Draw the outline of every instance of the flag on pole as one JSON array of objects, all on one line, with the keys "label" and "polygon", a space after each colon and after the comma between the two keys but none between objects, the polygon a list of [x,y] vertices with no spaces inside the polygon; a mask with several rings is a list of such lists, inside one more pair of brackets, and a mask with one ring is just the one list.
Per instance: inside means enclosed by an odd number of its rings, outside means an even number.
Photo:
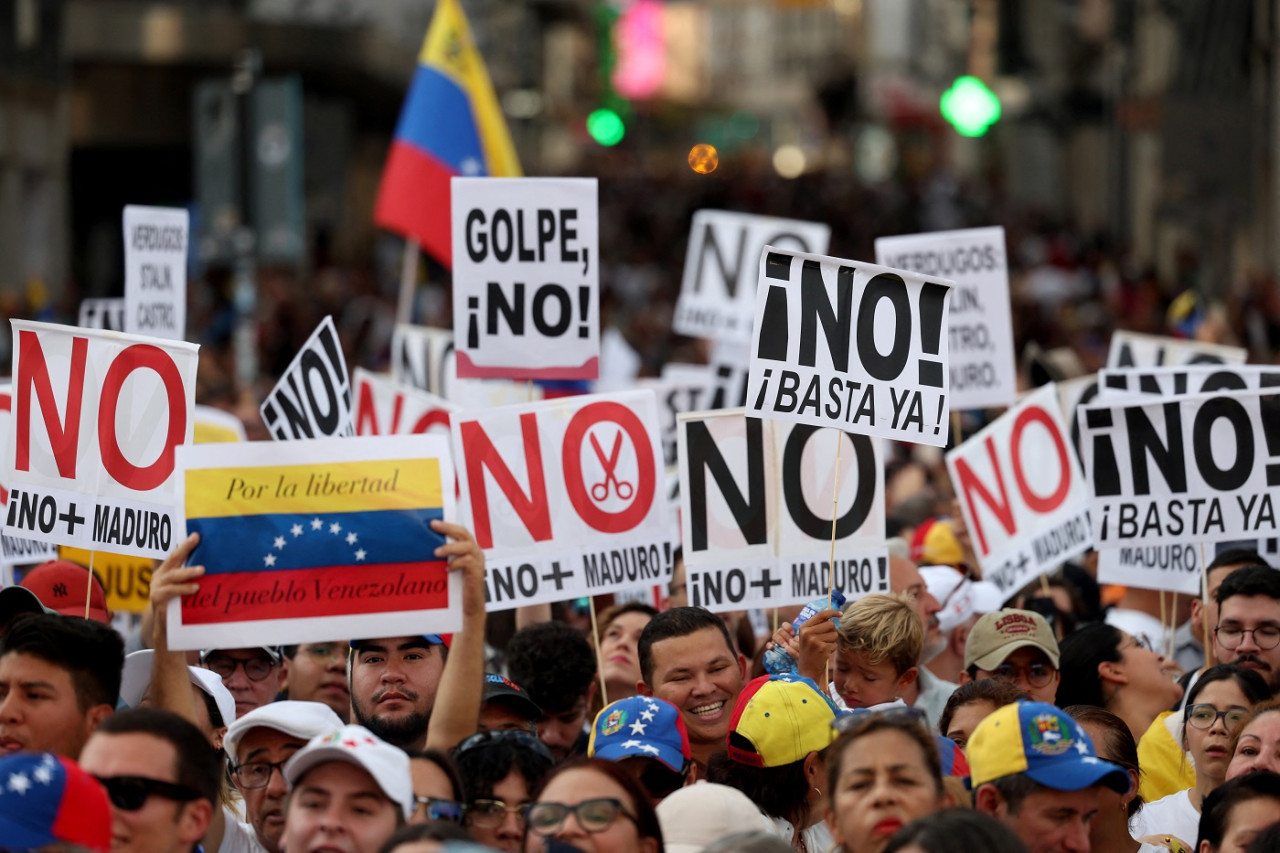
[{"label": "flag on pole", "polygon": [[450,179],[454,176],[522,176],[521,168],[482,57],[475,46],[467,20],[457,0],[438,0],[400,117],[383,174],[375,209],[375,224],[414,239],[446,266],[451,266],[450,204]]}]

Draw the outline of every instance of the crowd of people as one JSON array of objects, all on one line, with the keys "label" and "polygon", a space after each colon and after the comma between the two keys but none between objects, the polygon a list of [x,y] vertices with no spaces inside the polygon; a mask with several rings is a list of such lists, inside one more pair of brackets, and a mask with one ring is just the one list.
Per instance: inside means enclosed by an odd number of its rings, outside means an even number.
[{"label": "crowd of people", "polygon": [[868,853],[965,851],[1242,853],[1280,849],[1280,576],[1254,552],[1226,549],[1204,570],[1210,597],[1192,609],[1182,667],[1170,655],[1174,644],[1119,627],[1143,612],[1115,605],[1108,612],[1088,570],[1075,564],[1007,602],[968,564],[966,538],[959,520],[929,518],[890,540],[890,593],[867,595],[759,637],[745,614],[718,614],[684,604],[679,553],[661,610],[636,600],[602,606],[594,629],[578,627],[560,606],[521,609],[516,632],[499,649],[487,642],[483,554],[465,527],[435,521],[445,543],[435,553],[463,577],[459,632],[184,652],[169,649],[163,612],[171,601],[198,591],[203,568],[185,564],[199,537],[185,541],[153,573],[143,649],[129,654],[86,570],[61,561],[38,566],[0,595],[0,850],[417,853],[442,849],[582,853]]}]

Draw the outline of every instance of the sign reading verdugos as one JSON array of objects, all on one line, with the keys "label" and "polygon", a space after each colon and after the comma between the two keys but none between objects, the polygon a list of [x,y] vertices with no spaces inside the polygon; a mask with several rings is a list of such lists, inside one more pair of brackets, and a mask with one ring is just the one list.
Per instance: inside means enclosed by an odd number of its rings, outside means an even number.
[{"label": "sign reading verdugos", "polygon": [[175,340],[185,340],[186,304],[186,263],[189,232],[189,217],[186,209],[138,206],[125,206],[123,217],[125,248],[124,332]]},{"label": "sign reading verdugos", "polygon": [[938,446],[947,443],[948,377],[947,309],[953,283],[868,264],[770,248],[762,255],[748,390],[748,414]]},{"label": "sign reading verdugos", "polygon": [[599,276],[597,183],[595,179],[499,178],[452,178],[452,202],[454,336],[458,378],[563,379],[595,379],[599,371]]},{"label": "sign reading verdugos", "polygon": [[952,279],[957,283],[949,304],[950,407],[958,410],[1012,405],[1017,396],[1014,341],[1011,322],[1008,271],[1003,227],[992,227],[879,238],[875,240],[876,262],[892,268],[910,270],[928,276]]},{"label": "sign reading verdugos", "polygon": [[747,343],[751,340],[758,262],[766,245],[822,255],[828,250],[830,227],[820,223],[714,210],[700,210],[694,214],[685,261],[680,294],[675,308],[673,327],[678,334]]},{"label": "sign reading verdugos", "polygon": [[7,534],[46,542],[163,559],[175,544],[175,448],[192,440],[194,398],[198,348],[192,344],[13,319],[13,434],[7,459],[9,496],[5,527]]},{"label": "sign reading verdugos", "polygon": [[495,610],[650,586],[661,581],[669,559],[667,513],[661,478],[663,468],[656,404],[652,392],[637,391],[606,395],[586,395],[452,416],[453,447],[476,541],[486,552],[488,610]]}]

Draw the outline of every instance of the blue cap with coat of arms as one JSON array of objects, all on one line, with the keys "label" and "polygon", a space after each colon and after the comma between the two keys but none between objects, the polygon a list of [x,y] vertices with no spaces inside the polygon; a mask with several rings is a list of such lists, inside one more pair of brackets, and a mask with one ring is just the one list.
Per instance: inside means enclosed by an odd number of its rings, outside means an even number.
[{"label": "blue cap with coat of arms", "polygon": [[637,695],[613,702],[602,709],[594,719],[588,747],[588,755],[611,761],[618,761],[626,758],[645,757],[656,759],[673,771],[680,772],[691,758],[691,750],[686,727],[679,709],[670,703],[653,697]]}]

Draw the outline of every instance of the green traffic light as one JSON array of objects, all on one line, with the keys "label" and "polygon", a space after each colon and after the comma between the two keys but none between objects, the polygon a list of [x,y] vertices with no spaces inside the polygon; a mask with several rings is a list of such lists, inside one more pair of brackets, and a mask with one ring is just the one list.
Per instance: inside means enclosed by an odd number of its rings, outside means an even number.
[{"label": "green traffic light", "polygon": [[587,118],[586,127],[589,134],[596,142],[603,146],[614,146],[622,140],[625,134],[625,125],[618,113],[608,108],[603,108],[593,111]]},{"label": "green traffic light", "polygon": [[980,79],[970,76],[961,76],[955,80],[951,87],[941,96],[940,105],[942,116],[952,124],[958,133],[967,137],[980,137],[1001,117],[1001,106],[998,98]]}]

